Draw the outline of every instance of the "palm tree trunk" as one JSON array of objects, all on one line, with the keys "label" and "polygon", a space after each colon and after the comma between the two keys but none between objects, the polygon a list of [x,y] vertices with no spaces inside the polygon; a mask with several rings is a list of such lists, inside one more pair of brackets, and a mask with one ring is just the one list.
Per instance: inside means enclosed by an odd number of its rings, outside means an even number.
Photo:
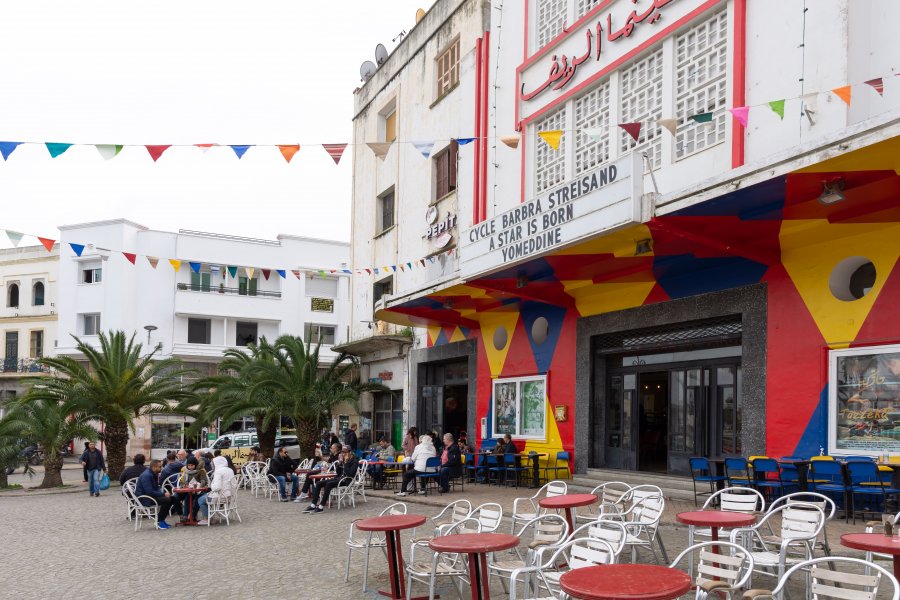
[{"label": "palm tree trunk", "polygon": [[8,487],[9,483],[5,465],[0,466],[0,489]]},{"label": "palm tree trunk", "polygon": [[[295,423],[298,424],[297,428],[298,442],[301,452],[301,456],[308,457],[314,456],[315,452],[315,445],[317,441],[319,430],[317,421],[314,419],[295,419]],[[326,452],[325,448],[322,452]]]},{"label": "palm tree trunk", "polygon": [[106,421],[103,437],[106,443],[107,463],[109,477],[113,480],[117,480],[125,467],[127,446],[129,439],[129,431],[127,422],[119,419]]},{"label": "palm tree trunk", "polygon": [[276,437],[277,425],[273,419],[267,428],[262,427],[263,417],[255,417],[254,419],[256,426],[260,449],[263,454],[269,458],[274,457],[274,445]]},{"label": "palm tree trunk", "polygon": [[63,462],[62,457],[58,450],[53,450],[45,452],[43,464],[45,470],[43,479],[38,488],[44,488],[62,487],[63,483],[61,473]]}]

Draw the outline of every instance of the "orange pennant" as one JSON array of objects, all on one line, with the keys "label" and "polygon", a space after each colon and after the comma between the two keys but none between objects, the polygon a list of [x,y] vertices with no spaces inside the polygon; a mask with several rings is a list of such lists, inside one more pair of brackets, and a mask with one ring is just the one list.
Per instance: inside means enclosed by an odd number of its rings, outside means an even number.
[{"label": "orange pennant", "polygon": [[845,102],[849,107],[851,104],[851,95],[852,89],[850,85],[845,86],[833,89],[831,91]]},{"label": "orange pennant", "polygon": [[294,155],[298,152],[300,148],[299,144],[297,145],[278,145],[279,150],[287,162],[290,163]]},{"label": "orange pennant", "polygon": [[55,240],[50,239],[41,237],[37,238],[48,252],[52,252],[54,244],[55,244]]}]

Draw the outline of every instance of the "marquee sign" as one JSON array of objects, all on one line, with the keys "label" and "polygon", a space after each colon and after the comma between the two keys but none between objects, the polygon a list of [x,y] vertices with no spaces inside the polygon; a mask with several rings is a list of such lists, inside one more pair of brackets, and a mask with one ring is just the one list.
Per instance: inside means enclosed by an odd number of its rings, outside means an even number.
[{"label": "marquee sign", "polygon": [[597,168],[571,181],[544,192],[538,196],[467,230],[462,234],[460,244],[460,274],[465,278],[515,264],[603,232],[641,221],[641,205],[643,172],[639,153],[631,153],[616,161]]}]

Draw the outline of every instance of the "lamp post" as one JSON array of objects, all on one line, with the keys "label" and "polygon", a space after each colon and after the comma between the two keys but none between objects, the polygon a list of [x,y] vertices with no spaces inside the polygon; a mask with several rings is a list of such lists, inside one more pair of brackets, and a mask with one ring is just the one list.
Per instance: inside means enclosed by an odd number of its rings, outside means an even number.
[{"label": "lamp post", "polygon": [[144,328],[147,332],[148,339],[147,340],[147,344],[148,348],[150,347],[151,337],[151,333],[156,330],[158,329],[158,327],[154,325],[145,325]]}]

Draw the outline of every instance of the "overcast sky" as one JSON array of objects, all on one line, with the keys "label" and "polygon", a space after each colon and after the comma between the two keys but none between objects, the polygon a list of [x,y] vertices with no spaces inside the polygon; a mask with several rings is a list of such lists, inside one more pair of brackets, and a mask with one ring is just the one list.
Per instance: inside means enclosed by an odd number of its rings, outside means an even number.
[{"label": "overcast sky", "polygon": [[[93,147],[74,147],[53,160],[44,146],[22,145],[0,167],[0,227],[58,239],[58,225],[121,217],[161,230],[189,229],[271,239],[281,233],[350,240],[351,153],[347,152],[338,167],[317,143],[350,142],[353,91],[359,84],[359,64],[372,59],[377,42],[393,50],[392,38],[414,26],[416,8],[429,8],[433,0],[341,0],[141,2],[60,0],[53,2],[0,2],[0,141],[143,144],[306,144],[288,165],[276,148],[251,148],[239,162],[230,148],[211,148],[205,155],[197,148],[171,148],[154,164],[144,148],[125,148],[118,157],[105,162]],[[10,245],[0,233],[0,247]]]}]

